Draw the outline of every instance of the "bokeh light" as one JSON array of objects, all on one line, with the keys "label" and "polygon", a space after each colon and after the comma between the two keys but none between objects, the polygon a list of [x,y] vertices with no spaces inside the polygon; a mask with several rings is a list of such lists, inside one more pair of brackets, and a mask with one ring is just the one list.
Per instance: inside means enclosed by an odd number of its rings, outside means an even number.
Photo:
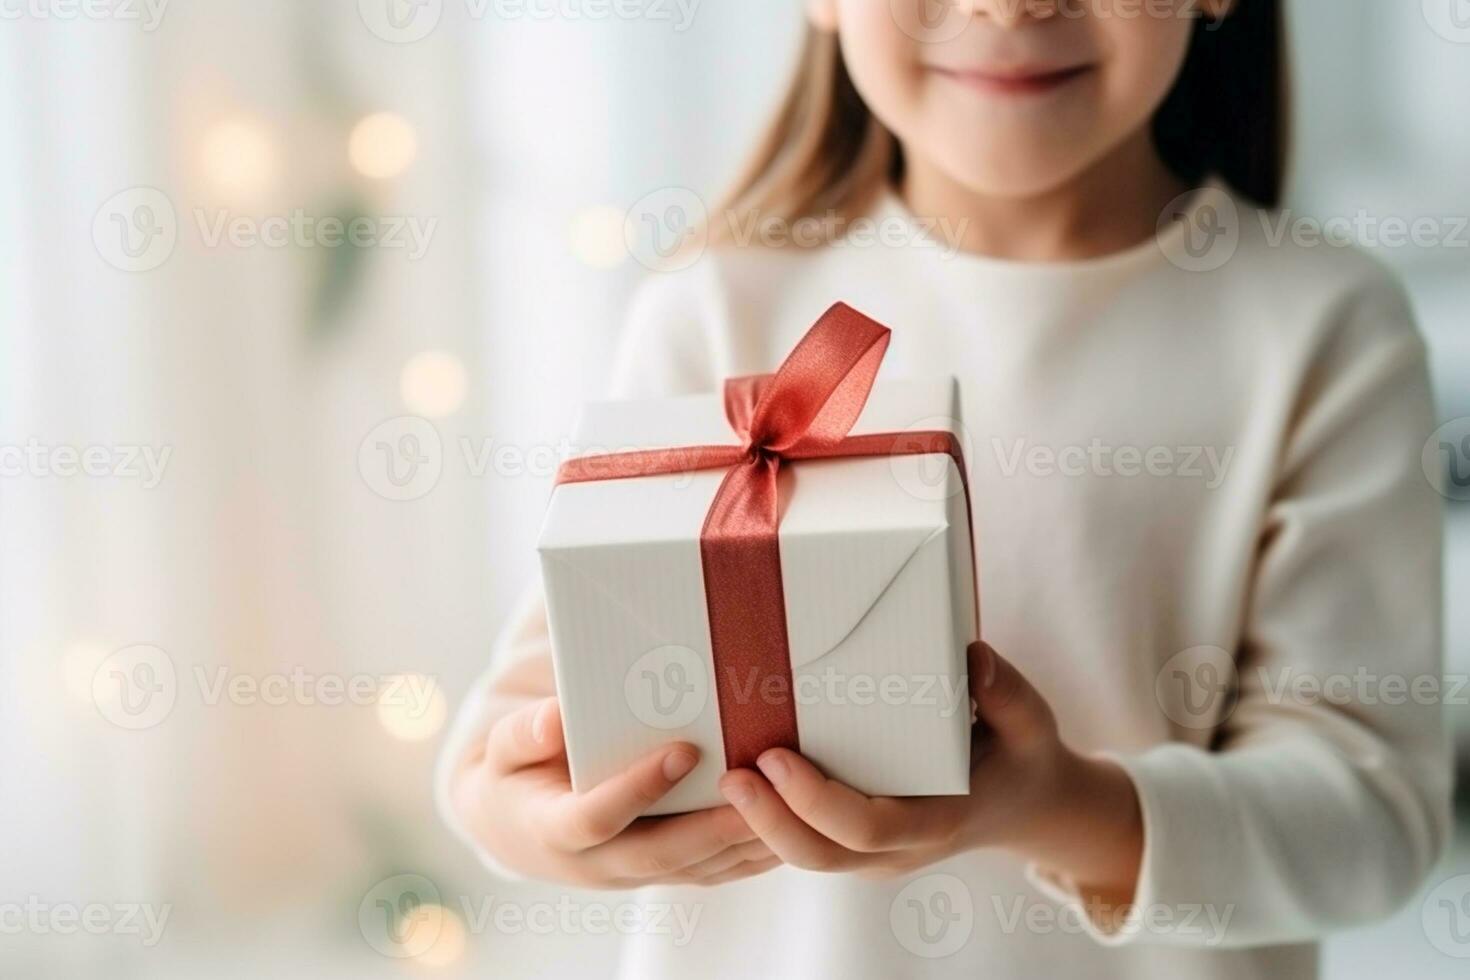
[{"label": "bokeh light", "polygon": [[435,736],[443,727],[448,715],[447,700],[435,679],[419,674],[402,674],[390,676],[380,692],[376,707],[379,723],[391,737],[404,741],[421,741]]},{"label": "bokeh light", "polygon": [[274,187],[281,174],[281,157],[276,138],[269,126],[255,118],[241,115],[225,118],[211,125],[205,132],[200,145],[200,163],[205,180],[216,195],[232,203],[247,203],[257,201]]},{"label": "bokeh light", "polygon": [[414,911],[407,926],[408,933],[403,945],[410,948],[416,948],[414,936],[421,928],[428,935],[434,936],[432,942],[420,952],[416,952],[412,959],[417,963],[434,968],[441,968],[454,965],[463,957],[467,946],[467,929],[457,913],[441,905],[435,904],[425,904]]},{"label": "bokeh light", "polygon": [[572,251],[578,261],[590,268],[608,270],[616,268],[626,260],[629,254],[625,237],[625,213],[617,208],[606,206],[592,206],[579,211],[573,218],[569,232]]},{"label": "bokeh light", "polygon": [[428,419],[444,418],[458,410],[464,402],[468,384],[466,368],[458,357],[443,350],[428,350],[415,355],[406,362],[400,375],[400,394],[407,411]]},{"label": "bokeh light", "polygon": [[414,127],[400,115],[390,112],[377,112],[364,117],[354,127],[349,137],[348,152],[349,160],[354,169],[365,176],[376,179],[386,179],[399,176],[411,166],[417,155],[418,143]]}]

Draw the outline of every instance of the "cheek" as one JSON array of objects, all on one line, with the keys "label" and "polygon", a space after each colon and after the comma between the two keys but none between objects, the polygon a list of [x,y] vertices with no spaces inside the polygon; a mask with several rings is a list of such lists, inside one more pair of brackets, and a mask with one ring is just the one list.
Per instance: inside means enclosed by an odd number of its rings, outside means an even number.
[{"label": "cheek", "polygon": [[1186,17],[1170,18],[1142,18],[1131,21],[1115,19],[1109,22],[1100,22],[1099,45],[1107,53],[1108,67],[1101,109],[1110,129],[1130,130],[1151,118],[1171,90],[1188,52],[1194,22]]},{"label": "cheek", "polygon": [[922,92],[922,76],[916,42],[901,31],[890,12],[888,0],[839,0],[840,43],[847,70],[863,99],[878,117],[888,122],[913,118],[918,108]]}]

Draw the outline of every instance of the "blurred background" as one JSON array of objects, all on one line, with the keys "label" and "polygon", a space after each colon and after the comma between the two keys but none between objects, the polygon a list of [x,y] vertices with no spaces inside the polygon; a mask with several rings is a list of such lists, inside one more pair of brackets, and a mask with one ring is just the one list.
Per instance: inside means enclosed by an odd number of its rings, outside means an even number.
[{"label": "blurred background", "polygon": [[[0,928],[0,977],[257,977],[267,970],[314,977],[598,975],[615,937],[537,935],[474,927],[460,898],[535,901],[553,891],[492,882],[436,822],[429,779],[439,737],[533,567],[533,544],[561,438],[579,398],[598,393],[630,290],[646,273],[624,231],[649,194],[684,186],[709,199],[732,177],[784,81],[801,25],[795,0],[640,0],[614,5],[454,0],[24,1],[0,9],[0,447],[0,825],[0,907],[99,907],[95,927]],[[1300,217],[1470,216],[1470,3],[1463,1],[1292,0],[1299,137],[1291,204]],[[1409,282],[1433,355],[1441,422],[1470,418],[1470,231],[1451,244],[1376,248]],[[1391,922],[1331,940],[1327,976],[1461,976],[1470,943],[1435,944],[1418,900]],[[421,874],[443,894],[435,943],[406,956],[369,925],[382,881]],[[1470,673],[1470,504],[1447,501],[1449,674]],[[1470,842],[1461,839],[1429,886],[1470,870]],[[1463,701],[1450,709],[1464,752],[1470,730]]]}]

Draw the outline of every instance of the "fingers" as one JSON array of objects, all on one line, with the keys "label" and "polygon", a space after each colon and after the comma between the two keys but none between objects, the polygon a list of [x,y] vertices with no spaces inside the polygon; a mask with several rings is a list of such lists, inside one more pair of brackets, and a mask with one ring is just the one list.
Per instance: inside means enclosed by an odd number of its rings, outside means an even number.
[{"label": "fingers", "polygon": [[507,773],[555,758],[565,750],[558,700],[553,697],[526,705],[503,717],[491,730],[487,739],[486,759],[498,773]]},{"label": "fingers", "polygon": [[776,856],[786,863],[809,870],[838,871],[851,867],[856,856],[821,834],[797,817],[782,798],[768,782],[749,770],[731,770],[720,779],[720,790],[739,812],[749,826],[769,847]]},{"label": "fingers", "polygon": [[683,871],[691,878],[701,879],[720,874],[746,862],[763,862],[772,859],[774,855],[764,841],[757,838],[727,848],[714,856],[690,865]]},{"label": "fingers", "polygon": [[[581,857],[610,876],[637,880],[662,878],[684,871],[750,842],[759,843],[753,831],[733,808],[726,806],[688,814],[639,821],[609,842],[584,852]],[[762,857],[770,855],[754,851],[751,856]]]},{"label": "fingers", "polygon": [[741,880],[763,874],[782,865],[780,858],[773,857],[768,859],[744,862],[727,870],[701,878],[691,878],[690,883],[702,886],[713,886]]},{"label": "fingers", "polygon": [[625,770],[584,793],[570,793],[554,798],[544,815],[546,837],[553,846],[569,851],[583,851],[604,843],[615,837],[665,795],[697,765],[699,757],[698,749],[687,743],[677,743],[652,752]]},{"label": "fingers", "polygon": [[952,818],[959,819],[959,807],[942,798],[905,799],[868,797],[838,781],[827,778],[810,762],[799,754],[785,749],[774,749],[763,754],[756,763],[793,814],[823,836],[852,851],[872,853],[916,846],[930,842],[942,834]]},{"label": "fingers", "polygon": [[972,677],[979,677],[974,692],[980,718],[1004,740],[1024,743],[1047,735],[1053,723],[1050,709],[1045,700],[1017,669],[987,644],[980,642],[970,647]]}]

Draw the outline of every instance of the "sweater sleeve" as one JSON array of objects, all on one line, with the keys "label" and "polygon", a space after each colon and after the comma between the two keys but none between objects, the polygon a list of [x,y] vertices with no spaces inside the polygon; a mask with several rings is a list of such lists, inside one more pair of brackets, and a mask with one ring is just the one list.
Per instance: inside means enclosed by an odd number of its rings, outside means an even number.
[{"label": "sweater sleeve", "polygon": [[[687,275],[650,280],[634,297],[613,363],[611,390],[615,397],[654,397],[711,389],[720,373],[717,353],[707,328],[709,291]],[[544,599],[539,581],[529,585],[493,646],[488,663],[461,703],[437,759],[434,780],[435,801],[441,819],[481,860],[488,869],[503,878],[516,877],[476,844],[453,810],[451,790],[454,775],[469,756],[483,744],[494,721],[489,712],[490,692],[508,668],[527,659],[551,657],[551,647]]]},{"label": "sweater sleeve", "polygon": [[[1299,942],[1387,915],[1412,897],[1450,833],[1450,750],[1441,719],[1441,510],[1421,467],[1421,449],[1433,426],[1425,353],[1400,288],[1384,280],[1355,296],[1304,371],[1272,498],[1267,507],[1233,679],[1237,698],[1209,748],[1172,742],[1132,756],[1113,757],[1130,775],[1141,799],[1146,845],[1133,906],[1124,914],[1083,907],[1080,918],[1099,942],[1241,947]],[[1033,867],[1032,881],[1057,900],[1083,904],[1074,885]]]}]

